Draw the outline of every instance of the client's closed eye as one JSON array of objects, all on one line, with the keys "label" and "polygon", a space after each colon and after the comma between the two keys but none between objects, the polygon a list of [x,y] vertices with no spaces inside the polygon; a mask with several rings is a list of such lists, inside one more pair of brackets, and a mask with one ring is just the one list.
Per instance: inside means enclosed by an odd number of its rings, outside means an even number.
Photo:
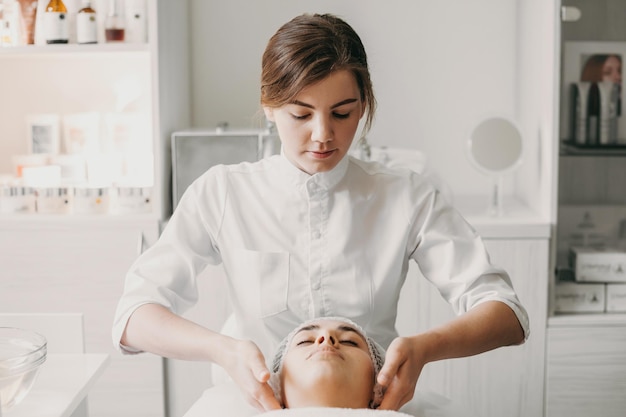
[{"label": "client's closed eye", "polygon": [[314,342],[311,340],[301,340],[303,341],[299,341],[296,345],[298,346],[307,344],[311,344]]},{"label": "client's closed eye", "polygon": [[340,343],[342,344],[346,344],[352,346],[357,347],[359,346],[358,342],[351,340],[341,340]]}]

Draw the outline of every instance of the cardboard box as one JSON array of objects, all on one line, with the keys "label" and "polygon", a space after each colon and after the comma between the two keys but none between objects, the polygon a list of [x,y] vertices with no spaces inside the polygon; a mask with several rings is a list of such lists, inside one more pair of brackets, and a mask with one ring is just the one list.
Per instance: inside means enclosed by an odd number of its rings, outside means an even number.
[{"label": "cardboard box", "polygon": [[616,284],[612,283],[606,285],[606,312],[626,312],[626,284]]},{"label": "cardboard box", "polygon": [[626,282],[626,252],[611,248],[600,250],[586,247],[582,248],[578,247],[572,247],[570,251],[570,265],[575,271],[575,278],[577,282]]},{"label": "cardboard box", "polygon": [[555,312],[562,313],[580,313],[601,312],[605,312],[605,284],[578,283],[562,282],[555,285]]}]

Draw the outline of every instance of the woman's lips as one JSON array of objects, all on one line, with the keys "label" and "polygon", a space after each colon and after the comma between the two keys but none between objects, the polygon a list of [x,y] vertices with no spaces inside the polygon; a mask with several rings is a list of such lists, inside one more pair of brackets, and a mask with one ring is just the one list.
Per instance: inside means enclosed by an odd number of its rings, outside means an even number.
[{"label": "woman's lips", "polygon": [[324,159],[329,157],[333,155],[335,151],[334,148],[333,150],[323,151],[309,151],[312,156],[317,159]]}]

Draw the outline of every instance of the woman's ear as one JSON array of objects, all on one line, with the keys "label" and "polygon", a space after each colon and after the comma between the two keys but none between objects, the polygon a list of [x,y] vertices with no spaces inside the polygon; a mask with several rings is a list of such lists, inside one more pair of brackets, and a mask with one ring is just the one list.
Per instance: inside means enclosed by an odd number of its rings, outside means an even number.
[{"label": "woman's ear", "polygon": [[274,113],[273,112],[273,108],[264,106],[263,109],[266,119],[270,121],[275,123]]}]

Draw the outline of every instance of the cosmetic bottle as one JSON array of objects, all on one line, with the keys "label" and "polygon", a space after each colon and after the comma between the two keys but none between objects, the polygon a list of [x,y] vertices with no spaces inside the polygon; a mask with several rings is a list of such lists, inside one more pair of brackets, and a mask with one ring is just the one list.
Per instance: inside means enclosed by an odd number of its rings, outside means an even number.
[{"label": "cosmetic bottle", "polygon": [[121,0],[109,0],[109,8],[105,22],[105,34],[106,42],[124,42],[125,38],[125,25],[124,16],[122,12],[123,8],[122,7]]},{"label": "cosmetic bottle", "polygon": [[77,13],[76,19],[77,39],[77,44],[93,44],[97,43],[97,26],[96,11],[92,8],[90,0],[83,0],[83,6]]},{"label": "cosmetic bottle", "polygon": [[69,18],[66,7],[62,0],[50,0],[45,10],[44,17],[44,37],[47,44],[67,44],[69,40]]},{"label": "cosmetic bottle", "polygon": [[597,145],[599,141],[600,115],[600,92],[597,83],[593,82],[590,87],[587,104],[587,144],[592,145]]}]

